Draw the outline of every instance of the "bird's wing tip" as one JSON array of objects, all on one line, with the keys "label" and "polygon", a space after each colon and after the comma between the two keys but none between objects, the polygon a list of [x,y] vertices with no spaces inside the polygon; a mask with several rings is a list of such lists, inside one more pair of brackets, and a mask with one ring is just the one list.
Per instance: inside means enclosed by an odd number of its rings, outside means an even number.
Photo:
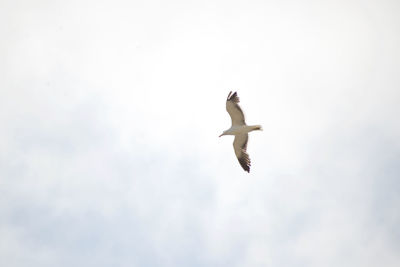
[{"label": "bird's wing tip", "polygon": [[228,102],[231,96],[232,92],[232,91],[230,91],[227,98],[227,100]]},{"label": "bird's wing tip", "polygon": [[236,91],[232,93],[232,91],[230,91],[227,98],[227,101],[233,100],[233,99],[237,98],[237,92]]},{"label": "bird's wing tip", "polygon": [[237,97],[237,92],[234,92],[232,95],[232,91],[231,91],[228,96],[227,101],[230,101],[236,104],[240,102],[238,95]]}]

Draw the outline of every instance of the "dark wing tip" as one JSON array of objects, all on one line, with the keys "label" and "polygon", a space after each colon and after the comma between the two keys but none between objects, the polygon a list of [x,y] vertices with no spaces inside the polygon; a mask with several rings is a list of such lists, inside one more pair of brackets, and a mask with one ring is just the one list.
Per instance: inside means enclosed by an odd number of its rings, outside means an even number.
[{"label": "dark wing tip", "polygon": [[230,91],[227,98],[227,100],[228,102],[231,96],[232,92],[232,91]]},{"label": "dark wing tip", "polygon": [[239,158],[238,159],[239,162],[243,169],[249,173],[250,172],[250,168],[251,164],[250,159],[247,153],[243,152]]},{"label": "dark wing tip", "polygon": [[237,96],[237,92],[235,92],[232,94],[231,94],[232,92],[233,91],[231,91],[228,96],[227,101],[232,101],[234,103],[239,103],[239,97]]}]

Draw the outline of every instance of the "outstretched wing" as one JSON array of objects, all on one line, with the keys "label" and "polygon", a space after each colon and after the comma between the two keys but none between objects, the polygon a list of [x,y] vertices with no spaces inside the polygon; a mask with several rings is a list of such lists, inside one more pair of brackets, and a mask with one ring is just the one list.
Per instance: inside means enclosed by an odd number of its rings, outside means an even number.
[{"label": "outstretched wing", "polygon": [[227,99],[226,104],[226,109],[230,116],[232,121],[232,126],[238,126],[245,125],[245,119],[244,114],[238,103],[239,103],[239,97],[238,97],[236,92],[232,94],[232,92],[230,92]]},{"label": "outstretched wing", "polygon": [[236,135],[233,144],[234,150],[240,164],[245,171],[249,172],[250,170],[251,162],[248,153],[246,152],[248,139],[248,134],[246,133],[244,134],[240,134]]}]

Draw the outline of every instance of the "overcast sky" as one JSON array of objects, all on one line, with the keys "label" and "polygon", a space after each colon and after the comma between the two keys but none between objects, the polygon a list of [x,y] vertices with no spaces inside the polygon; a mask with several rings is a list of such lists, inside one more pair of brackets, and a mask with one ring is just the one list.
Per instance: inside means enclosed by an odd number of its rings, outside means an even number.
[{"label": "overcast sky", "polygon": [[[9,267],[132,266],[202,266],[347,267],[400,266],[400,2],[395,0],[269,1],[23,1],[1,0],[0,8],[0,265]],[[238,91],[248,124],[262,124],[265,131],[251,133],[248,146],[252,167],[250,174],[243,171],[234,155],[231,136],[217,137],[231,125],[225,107],[225,100],[230,90]]]}]

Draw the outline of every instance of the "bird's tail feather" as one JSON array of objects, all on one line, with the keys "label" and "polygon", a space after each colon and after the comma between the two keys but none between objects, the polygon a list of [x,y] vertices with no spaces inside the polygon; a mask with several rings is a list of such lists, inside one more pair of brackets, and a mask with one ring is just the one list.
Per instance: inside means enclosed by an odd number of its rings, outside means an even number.
[{"label": "bird's tail feather", "polygon": [[251,126],[251,131],[258,130],[262,131],[263,129],[261,125],[253,125],[255,126]]}]

